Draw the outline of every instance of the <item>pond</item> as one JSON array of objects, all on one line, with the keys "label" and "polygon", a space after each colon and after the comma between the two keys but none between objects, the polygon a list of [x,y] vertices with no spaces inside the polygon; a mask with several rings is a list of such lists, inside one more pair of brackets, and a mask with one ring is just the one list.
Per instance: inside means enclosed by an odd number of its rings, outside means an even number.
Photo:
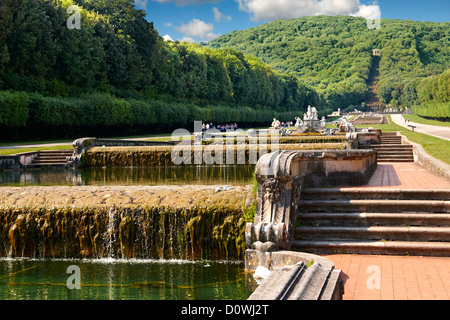
[{"label": "pond", "polygon": [[[70,259],[58,260],[16,259],[5,258],[0,260],[0,300],[246,300],[257,287],[253,277],[244,271],[244,263],[240,261],[192,261],[170,260],[134,260],[106,259],[74,260]],[[75,287],[79,282],[79,290]]]},{"label": "pond", "polygon": [[166,166],[144,167],[128,167],[72,169],[52,169],[17,171],[8,171],[0,172],[0,186],[30,186],[34,185],[49,186],[57,186],[108,185],[180,185],[187,184],[210,185],[243,185],[251,183],[254,175],[255,166],[231,166]]}]

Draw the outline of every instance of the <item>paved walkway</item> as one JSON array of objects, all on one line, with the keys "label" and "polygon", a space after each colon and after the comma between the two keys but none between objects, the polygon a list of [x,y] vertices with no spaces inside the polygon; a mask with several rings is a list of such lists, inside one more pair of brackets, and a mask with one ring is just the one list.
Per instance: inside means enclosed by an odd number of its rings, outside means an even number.
[{"label": "paved walkway", "polygon": [[382,188],[405,189],[441,189],[450,190],[450,181],[435,173],[426,169],[417,163],[410,162],[400,163],[382,163],[377,165],[377,168],[368,184],[363,186],[359,186],[358,188]]},{"label": "paved walkway", "polygon": [[[343,271],[344,281],[344,300],[450,300],[450,257],[391,256],[387,255],[369,255],[340,254],[336,255],[323,255],[335,263],[335,268]],[[450,181],[430,171],[415,163],[386,163],[379,165],[368,185],[363,187],[372,188],[425,189],[450,189]]]},{"label": "paved walkway", "polygon": [[412,122],[405,122],[403,115],[399,114],[392,114],[391,117],[392,121],[399,125],[409,129],[412,129],[408,125],[416,126],[415,131],[418,132],[423,133],[443,139],[450,140],[450,127],[438,126],[429,125]]},{"label": "paved walkway", "polygon": [[335,268],[342,270],[344,283],[344,300],[450,300],[450,257],[393,256],[353,255],[340,255],[328,255],[324,256],[335,262]]}]

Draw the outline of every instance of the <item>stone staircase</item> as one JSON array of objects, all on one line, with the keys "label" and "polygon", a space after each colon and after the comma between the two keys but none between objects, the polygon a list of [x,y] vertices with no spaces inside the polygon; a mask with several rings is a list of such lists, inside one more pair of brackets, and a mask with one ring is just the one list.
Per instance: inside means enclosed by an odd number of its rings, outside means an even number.
[{"label": "stone staircase", "polygon": [[302,199],[297,218],[296,239],[293,243],[292,249],[317,254],[343,253],[366,254],[374,254],[444,256],[450,256],[450,190],[423,190],[361,189],[354,188],[345,190],[335,189],[307,189],[302,191]]},{"label": "stone staircase", "polygon": [[361,149],[373,149],[377,151],[377,163],[390,162],[414,162],[413,146],[406,144],[402,144],[401,136],[399,136],[394,132],[386,132],[380,137],[381,141],[381,144],[376,144],[364,146],[360,146]]},{"label": "stone staircase", "polygon": [[48,166],[53,167],[62,167],[68,164],[66,158],[73,154],[73,150],[69,149],[70,150],[58,150],[40,151],[37,157],[33,159],[34,160],[25,167],[29,168],[36,168]]}]

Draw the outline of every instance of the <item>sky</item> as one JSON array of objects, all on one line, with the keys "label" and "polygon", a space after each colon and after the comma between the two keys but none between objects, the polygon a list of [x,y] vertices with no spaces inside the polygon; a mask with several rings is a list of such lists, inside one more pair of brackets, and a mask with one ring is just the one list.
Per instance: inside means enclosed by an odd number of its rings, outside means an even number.
[{"label": "sky", "polygon": [[180,41],[198,42],[207,41],[236,30],[242,30],[280,19],[290,19],[304,16],[325,15],[344,15],[361,16],[374,21],[379,18],[421,21],[430,21],[443,22],[450,21],[450,0],[359,0],[135,0],[136,7],[145,10],[147,14],[147,20],[153,22],[159,34],[169,40]]}]

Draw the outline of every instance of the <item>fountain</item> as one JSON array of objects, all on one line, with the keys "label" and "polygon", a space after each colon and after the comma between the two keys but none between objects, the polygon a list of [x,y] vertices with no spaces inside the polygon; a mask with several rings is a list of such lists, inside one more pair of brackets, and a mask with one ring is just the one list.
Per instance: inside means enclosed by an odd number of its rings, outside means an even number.
[{"label": "fountain", "polygon": [[320,133],[322,134],[326,132],[326,121],[324,116],[320,121],[318,118],[318,113],[315,107],[308,106],[308,110],[304,115],[303,120],[296,118],[296,122],[295,127],[298,129],[293,134],[314,133]]}]

